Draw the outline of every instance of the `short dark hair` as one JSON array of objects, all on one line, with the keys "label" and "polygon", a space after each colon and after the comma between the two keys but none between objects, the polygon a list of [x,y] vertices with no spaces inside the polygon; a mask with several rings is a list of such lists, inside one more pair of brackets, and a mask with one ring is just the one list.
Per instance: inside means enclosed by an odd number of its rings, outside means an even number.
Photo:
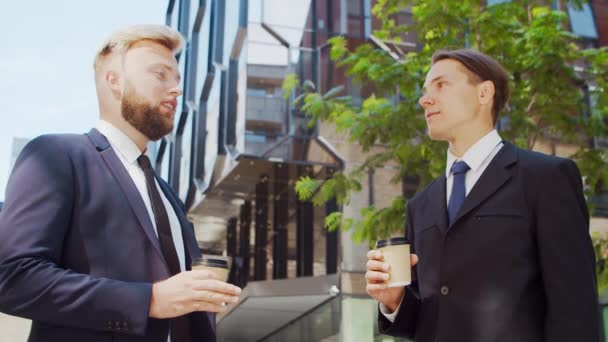
[{"label": "short dark hair", "polygon": [[507,72],[498,62],[491,57],[484,54],[478,51],[470,49],[459,49],[457,50],[442,50],[438,51],[433,54],[431,64],[435,64],[436,62],[447,59],[455,60],[463,64],[473,78],[475,78],[470,81],[475,82],[492,81],[495,89],[492,112],[494,125],[496,123],[498,115],[509,99],[510,95]]}]

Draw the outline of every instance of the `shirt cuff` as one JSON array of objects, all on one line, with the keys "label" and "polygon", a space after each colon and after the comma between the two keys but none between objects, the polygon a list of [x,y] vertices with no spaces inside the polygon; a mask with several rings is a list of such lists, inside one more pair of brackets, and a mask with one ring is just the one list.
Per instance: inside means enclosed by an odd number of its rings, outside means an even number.
[{"label": "shirt cuff", "polygon": [[392,313],[389,313],[389,309],[383,304],[379,302],[379,307],[380,311],[385,317],[388,320],[393,324],[399,311],[401,305],[405,296],[405,292],[398,306]]}]

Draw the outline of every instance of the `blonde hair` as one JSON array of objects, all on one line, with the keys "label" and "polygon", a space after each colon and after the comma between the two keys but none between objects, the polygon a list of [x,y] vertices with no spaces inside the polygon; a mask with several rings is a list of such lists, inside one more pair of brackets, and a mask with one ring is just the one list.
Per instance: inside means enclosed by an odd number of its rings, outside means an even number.
[{"label": "blonde hair", "polygon": [[140,41],[147,40],[156,42],[171,50],[174,55],[178,54],[181,50],[184,44],[184,40],[181,34],[173,28],[162,25],[147,24],[143,25],[134,25],[115,31],[105,40],[95,56],[94,63],[94,69],[97,73],[103,62],[107,56],[116,53],[121,55],[127,52],[132,45]]}]

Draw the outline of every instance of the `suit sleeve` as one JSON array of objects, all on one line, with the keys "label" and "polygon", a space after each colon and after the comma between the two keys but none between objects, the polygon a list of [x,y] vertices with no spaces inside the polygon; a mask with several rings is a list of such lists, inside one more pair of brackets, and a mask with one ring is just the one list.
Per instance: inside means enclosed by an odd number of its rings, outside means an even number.
[{"label": "suit sleeve", "polygon": [[[418,315],[421,303],[418,289],[417,276],[417,267],[414,265],[412,272],[413,280],[411,286],[406,286],[403,298],[394,322],[392,324],[378,309],[378,319],[379,331],[384,334],[399,337],[403,337],[413,339],[415,335]],[[408,204],[406,216],[406,235],[411,245],[412,254],[416,253],[414,242],[415,242],[413,223],[413,219],[411,214],[410,205]]]},{"label": "suit sleeve", "polygon": [[595,267],[595,257],[589,233],[589,216],[583,192],[581,175],[575,163],[570,160],[560,160],[556,167],[545,174],[537,195],[535,216],[538,252],[546,298],[545,341],[549,342],[570,341],[599,341],[599,314]]},{"label": "suit sleeve", "polygon": [[75,192],[74,168],[83,166],[74,165],[68,154],[62,151],[58,138],[40,137],[29,143],[18,158],[7,186],[4,209],[0,212],[0,310],[6,313],[47,323],[80,328],[136,334],[144,334],[147,326],[151,293],[151,283],[130,283],[78,273],[62,267],[63,241],[69,230],[72,215],[76,215],[73,203],[77,200],[79,194]]}]

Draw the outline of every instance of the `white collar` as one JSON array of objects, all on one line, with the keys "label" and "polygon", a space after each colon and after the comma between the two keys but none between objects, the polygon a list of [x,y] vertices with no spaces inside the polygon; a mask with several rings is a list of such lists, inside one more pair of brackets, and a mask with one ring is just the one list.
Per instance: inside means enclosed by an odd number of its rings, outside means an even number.
[{"label": "white collar", "polygon": [[458,158],[451,153],[448,148],[447,154],[446,173],[446,177],[449,177],[453,163],[458,160],[464,160],[471,169],[471,170],[476,171],[483,163],[485,159],[489,156],[496,146],[502,142],[502,139],[496,130],[497,129],[493,129],[469,148],[465,153],[462,158]]},{"label": "white collar", "polygon": [[[96,129],[107,138],[109,142],[117,153],[119,153],[124,159],[130,163],[136,163],[137,159],[142,153],[137,146],[127,135],[110,123],[104,120],[99,120],[96,125]],[[148,151],[144,152],[147,156]]]}]

